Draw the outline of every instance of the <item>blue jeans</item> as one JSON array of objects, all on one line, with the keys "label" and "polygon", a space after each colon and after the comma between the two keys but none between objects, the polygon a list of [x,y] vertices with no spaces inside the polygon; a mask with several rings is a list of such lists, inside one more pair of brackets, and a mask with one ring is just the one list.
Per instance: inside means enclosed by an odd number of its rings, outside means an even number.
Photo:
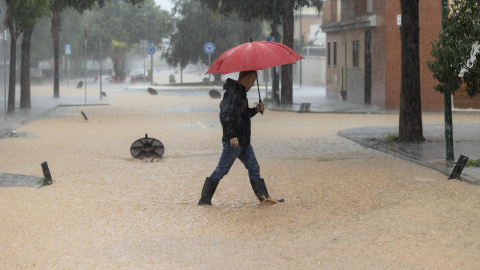
[{"label": "blue jeans", "polygon": [[223,142],[223,151],[220,158],[219,162],[216,168],[209,178],[212,182],[219,182],[229,171],[233,164],[237,158],[242,162],[248,171],[250,181],[256,181],[260,179],[260,168],[255,156],[255,154],[251,145],[245,146],[232,147],[228,142]]}]

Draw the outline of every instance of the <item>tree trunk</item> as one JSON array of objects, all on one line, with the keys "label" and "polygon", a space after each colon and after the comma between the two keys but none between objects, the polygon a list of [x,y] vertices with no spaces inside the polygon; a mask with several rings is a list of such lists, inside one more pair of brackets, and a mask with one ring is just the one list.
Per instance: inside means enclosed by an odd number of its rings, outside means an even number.
[{"label": "tree trunk", "polygon": [[60,34],[62,30],[61,27],[61,17],[58,11],[54,11],[53,14],[51,21],[51,32],[53,41],[54,59],[54,98],[58,98],[60,97],[59,90],[59,52]]},{"label": "tree trunk", "polygon": [[[294,8],[295,0],[287,0],[283,2],[283,44],[293,49],[294,43]],[[282,65],[281,80],[281,104],[285,104],[289,105],[293,104],[293,71],[292,64]]]},{"label": "tree trunk", "polygon": [[18,36],[11,12],[9,14],[7,21],[7,25],[10,31],[11,40],[10,41],[10,62],[9,79],[8,102],[8,106],[7,113],[11,114],[15,114],[15,109],[16,75],[16,45]]},{"label": "tree trunk", "polygon": [[[121,77],[121,60],[118,58],[112,58],[114,74],[115,76],[115,80],[120,79]],[[85,69],[86,67],[86,61],[85,63]]]},{"label": "tree trunk", "polygon": [[34,25],[30,25],[32,26],[25,27],[23,33],[23,38],[21,46],[21,78],[20,85],[21,83],[20,102],[20,108],[31,108],[31,102],[30,79],[30,54],[31,36],[33,32]]},{"label": "tree trunk", "polygon": [[399,129],[399,141],[420,142],[425,140],[423,134],[421,100],[419,52],[419,0],[400,0],[401,5],[402,23],[400,28],[401,34],[401,89],[400,106]]}]

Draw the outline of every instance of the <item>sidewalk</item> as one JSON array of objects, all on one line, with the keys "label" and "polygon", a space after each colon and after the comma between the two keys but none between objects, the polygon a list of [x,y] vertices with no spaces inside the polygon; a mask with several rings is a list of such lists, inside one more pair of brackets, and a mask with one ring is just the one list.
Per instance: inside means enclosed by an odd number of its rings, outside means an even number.
[{"label": "sidewalk", "polygon": [[[363,146],[401,158],[444,173],[448,178],[451,174],[456,163],[460,155],[466,156],[471,160],[475,160],[480,159],[480,117],[479,122],[471,124],[453,124],[454,144],[454,155],[455,161],[451,162],[446,162],[445,125],[423,125],[423,134],[426,140],[424,143],[410,143],[388,142],[384,140],[387,136],[394,135],[398,135],[398,126],[384,127],[366,127],[342,130],[337,133],[341,137],[351,140]],[[294,99],[294,104],[290,106],[285,106],[269,107],[269,109],[276,110],[299,112],[301,103],[311,103],[309,113],[383,114],[398,114],[399,110],[387,110],[376,107],[350,103],[336,99],[327,99],[316,94],[310,90],[298,92]],[[480,167],[465,167],[460,176],[460,180],[476,185],[480,185]],[[480,115],[480,111],[471,111],[467,112],[457,111],[453,111],[459,114],[466,113]]]},{"label": "sidewalk", "polygon": [[[398,134],[398,126],[386,127],[364,127],[338,131],[338,135],[367,147],[413,162],[444,173],[447,179],[455,166],[454,162],[446,162],[446,148],[444,138],[444,125],[424,125],[423,132],[427,142],[421,143],[407,143],[385,142],[383,139],[390,135]],[[32,108],[21,110],[17,108],[14,116],[8,115],[6,122],[2,105],[2,112],[0,112],[0,138],[16,135],[11,133],[24,124],[41,118],[59,106],[77,106],[108,105],[111,99],[107,97],[102,100],[92,95],[88,96],[86,102],[84,96],[77,91],[77,94],[61,95],[59,99],[54,99],[50,96],[32,96]],[[398,114],[398,111],[381,109],[377,107],[354,104],[335,99],[325,99],[323,88],[309,88],[298,91],[294,91],[293,106],[279,106],[267,105],[267,110],[275,110],[299,112],[301,103],[311,103],[309,113],[339,113],[372,114]],[[480,140],[478,136],[480,132],[480,123],[468,124],[453,124],[455,162],[462,155],[472,160],[480,159]],[[460,180],[476,185],[480,185],[480,167],[464,167]],[[137,84],[135,85],[118,85],[115,91],[139,91],[150,86]],[[216,89],[221,91],[218,86],[204,86],[190,90],[196,94],[203,93],[207,96],[210,89]],[[187,89],[182,88],[183,91],[174,91],[169,87],[152,87],[161,93],[182,93],[184,96]],[[7,177],[6,174],[0,174],[0,187]],[[475,114],[480,116],[480,112],[468,112]],[[261,94],[265,95],[265,91],[261,89]],[[254,97],[253,93],[249,93],[249,97]],[[4,102],[2,97],[0,101]]]},{"label": "sidewalk", "polygon": [[[343,130],[339,131],[337,134],[342,137],[349,139],[362,145],[421,165],[441,172],[445,174],[447,179],[450,176],[460,155],[465,156],[472,160],[480,159],[480,139],[477,137],[480,133],[480,123],[466,125],[464,124],[457,124],[453,126],[454,141],[453,143],[455,162],[446,162],[446,146],[444,136],[444,125],[423,125],[423,133],[426,141],[422,143],[410,143],[388,142],[383,139],[390,135],[398,135],[398,126],[394,127],[367,127]],[[476,185],[480,185],[480,167],[465,167],[460,176],[460,180]]]},{"label": "sidewalk", "polygon": [[[53,98],[53,86],[39,85],[32,85],[31,104],[31,108],[27,109],[20,109],[19,101],[20,95],[17,90],[16,99],[15,114],[6,114],[4,92],[0,97],[0,139],[7,137],[19,137],[24,135],[16,133],[16,129],[29,122],[31,122],[46,116],[49,112],[54,111],[57,107],[66,106],[87,106],[108,105],[111,99],[107,97],[99,98],[100,94],[98,87],[88,84],[88,96],[83,89],[76,89],[73,82],[69,88],[63,87],[60,92],[60,98]],[[39,188],[44,185],[44,177],[10,174],[0,172],[0,187],[28,187]],[[42,171],[41,165],[39,164],[39,171]]]},{"label": "sidewalk", "polygon": [[[17,91],[16,98],[15,114],[7,114],[5,117],[5,101],[3,93],[0,97],[0,138],[8,136],[19,127],[27,123],[41,118],[51,111],[62,106],[84,106],[107,105],[112,99],[108,97],[104,97],[100,100],[98,86],[87,85],[88,89],[87,95],[84,94],[84,89],[75,89],[72,82],[70,88],[63,88],[60,92],[60,98],[53,98],[53,86],[35,86],[37,85],[32,86],[31,104],[31,108],[27,109],[21,109],[19,103],[20,96]],[[43,87],[48,87],[48,94],[43,91],[40,93],[36,93],[33,89]]]}]

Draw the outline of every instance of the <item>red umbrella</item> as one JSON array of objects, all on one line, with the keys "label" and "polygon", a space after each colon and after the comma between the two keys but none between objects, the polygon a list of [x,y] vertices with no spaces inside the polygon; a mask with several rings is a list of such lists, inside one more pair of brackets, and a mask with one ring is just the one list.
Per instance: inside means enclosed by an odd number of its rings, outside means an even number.
[{"label": "red umbrella", "polygon": [[228,50],[218,57],[206,73],[207,74],[211,73],[224,74],[252,70],[261,70],[272,67],[282,65],[295,63],[299,60],[304,58],[289,47],[280,43],[274,42],[259,41],[253,42],[251,41]]},{"label": "red umbrella", "polygon": [[[251,41],[228,50],[218,57],[206,73],[226,74],[243,71],[254,70],[260,70],[281,65],[290,64],[294,63],[304,58],[293,50],[287,46],[277,42],[257,41],[255,42]],[[260,104],[262,103],[257,79],[257,84]]]}]

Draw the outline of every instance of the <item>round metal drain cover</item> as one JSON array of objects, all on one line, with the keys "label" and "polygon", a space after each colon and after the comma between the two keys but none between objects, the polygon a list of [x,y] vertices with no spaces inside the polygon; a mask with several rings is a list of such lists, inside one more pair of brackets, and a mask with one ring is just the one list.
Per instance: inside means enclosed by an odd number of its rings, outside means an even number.
[{"label": "round metal drain cover", "polygon": [[135,141],[130,148],[130,152],[133,157],[139,159],[147,159],[161,158],[165,152],[164,146],[159,140],[152,138],[148,138],[148,134],[145,134],[145,138],[142,138]]},{"label": "round metal drain cover", "polygon": [[211,89],[209,92],[209,96],[212,98],[217,99],[221,98],[221,93],[218,91],[214,89]]}]

